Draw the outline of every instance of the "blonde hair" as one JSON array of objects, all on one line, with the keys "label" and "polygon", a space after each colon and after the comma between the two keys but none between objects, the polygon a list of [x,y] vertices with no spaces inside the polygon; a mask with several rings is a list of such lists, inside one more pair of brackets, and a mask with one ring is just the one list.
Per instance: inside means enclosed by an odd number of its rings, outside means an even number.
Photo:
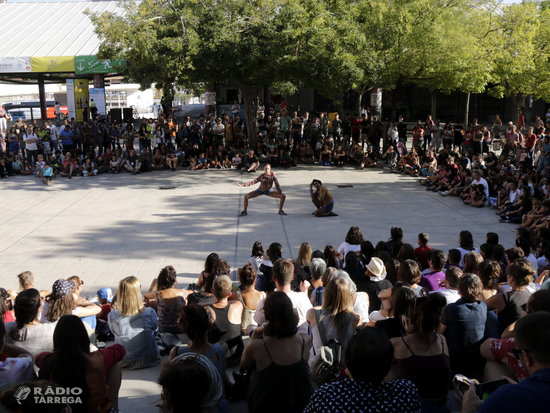
[{"label": "blonde hair", "polygon": [[75,285],[74,290],[73,288],[73,293],[75,293],[77,292],[79,287],[85,283],[80,279],[80,277],[75,275],[68,278],[67,279],[68,281],[72,281]]},{"label": "blonde hair", "polygon": [[33,286],[34,282],[34,276],[32,272],[30,271],[25,271],[21,273],[17,275],[17,276],[19,280],[19,285],[21,290],[25,290],[30,288]]},{"label": "blonde hair", "polygon": [[311,263],[312,252],[312,248],[310,244],[307,242],[303,242],[300,246],[298,254],[296,261],[297,264],[301,266],[309,266]]},{"label": "blonde hair", "polygon": [[341,333],[345,328],[349,320],[348,314],[353,313],[353,297],[350,290],[350,286],[346,278],[333,276],[328,283],[325,288],[322,307],[329,316],[334,318],[338,333]]},{"label": "blonde hair", "polygon": [[225,298],[230,295],[232,287],[232,282],[230,278],[226,275],[221,275],[216,277],[213,284],[212,292],[217,299],[221,299]]},{"label": "blonde hair", "polygon": [[116,295],[116,305],[117,309],[121,314],[123,316],[133,316],[140,313],[143,310],[144,306],[141,290],[141,286],[139,280],[134,276],[130,276],[121,280],[119,284],[119,288]]}]

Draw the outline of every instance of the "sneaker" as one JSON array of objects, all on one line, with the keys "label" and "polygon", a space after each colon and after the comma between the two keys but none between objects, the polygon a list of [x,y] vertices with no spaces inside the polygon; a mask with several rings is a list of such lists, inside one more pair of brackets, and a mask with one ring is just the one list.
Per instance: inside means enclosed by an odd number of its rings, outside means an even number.
[{"label": "sneaker", "polygon": [[247,216],[247,211],[243,211],[238,215],[241,216]]},{"label": "sneaker", "polygon": [[283,210],[281,210],[277,213],[280,215],[287,215],[287,213]]},{"label": "sneaker", "polygon": [[506,218],[501,218],[499,221],[499,222],[504,223],[509,223],[510,221],[510,219]]}]

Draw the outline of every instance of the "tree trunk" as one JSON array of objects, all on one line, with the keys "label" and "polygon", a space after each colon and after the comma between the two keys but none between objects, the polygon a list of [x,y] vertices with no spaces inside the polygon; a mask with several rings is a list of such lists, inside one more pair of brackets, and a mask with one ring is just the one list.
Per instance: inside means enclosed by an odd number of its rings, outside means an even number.
[{"label": "tree trunk", "polygon": [[257,98],[258,100],[257,92],[257,88],[248,86],[249,87],[241,87],[243,98],[243,102],[245,107],[246,119],[246,126],[248,139],[250,147],[254,148],[257,142],[258,137],[257,122]]},{"label": "tree trunk", "polygon": [[468,125],[469,121],[469,114],[470,98],[471,94],[469,91],[466,96],[465,110],[464,119],[464,128],[466,129]]},{"label": "tree trunk", "polygon": [[361,115],[362,103],[362,99],[363,93],[362,89],[357,91],[358,95],[357,105],[357,116],[360,117]]},{"label": "tree trunk", "polygon": [[162,88],[163,95],[161,98],[161,104],[164,114],[166,118],[172,115],[172,106],[175,93],[174,89],[172,84],[164,84]]},{"label": "tree trunk", "polygon": [[431,115],[433,120],[435,121],[437,118],[437,90],[433,90],[430,94],[431,94]]}]

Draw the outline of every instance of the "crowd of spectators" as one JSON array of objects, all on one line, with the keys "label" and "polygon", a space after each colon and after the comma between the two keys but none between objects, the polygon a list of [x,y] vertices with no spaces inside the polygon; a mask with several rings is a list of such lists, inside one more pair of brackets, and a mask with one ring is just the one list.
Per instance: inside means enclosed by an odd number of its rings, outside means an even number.
[{"label": "crowd of spectators", "polygon": [[[19,291],[0,290],[0,402],[8,411],[39,412],[36,399],[21,397],[21,385],[31,389],[80,388],[79,399],[50,403],[48,412],[65,411],[67,402],[74,412],[117,412],[118,396],[124,369],[143,369],[162,363],[158,380],[163,392],[159,395],[163,411],[227,412],[231,403],[246,397],[250,412],[448,412],[495,412],[544,412],[550,401],[550,232],[546,229],[518,231],[515,245],[505,250],[496,233],[489,233],[477,249],[470,232],[461,230],[457,247],[446,252],[431,248],[429,233],[417,234],[416,247],[406,242],[401,227],[391,228],[389,240],[375,243],[364,239],[360,227],[351,227],[341,245],[315,250],[306,242],[300,245],[296,259],[283,258],[292,254],[275,241],[265,251],[261,242],[254,243],[249,261],[235,271],[216,253],[209,254],[195,284],[178,288],[176,271],[171,265],[162,269],[145,294],[137,276],[125,277],[118,285],[101,288],[94,299],[81,297],[84,281],[77,276],[56,280],[48,291],[36,290],[41,280],[29,271],[19,274]],[[475,393],[503,375],[520,382]]]}]

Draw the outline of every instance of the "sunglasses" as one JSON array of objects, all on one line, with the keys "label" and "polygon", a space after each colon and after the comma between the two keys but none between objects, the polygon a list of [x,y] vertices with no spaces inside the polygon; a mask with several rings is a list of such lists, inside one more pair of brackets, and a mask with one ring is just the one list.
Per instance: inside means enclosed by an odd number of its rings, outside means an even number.
[{"label": "sunglasses", "polygon": [[531,351],[526,349],[521,349],[515,348],[511,350],[510,349],[510,353],[518,360],[520,359],[521,353],[525,352],[528,353],[532,353]]}]

